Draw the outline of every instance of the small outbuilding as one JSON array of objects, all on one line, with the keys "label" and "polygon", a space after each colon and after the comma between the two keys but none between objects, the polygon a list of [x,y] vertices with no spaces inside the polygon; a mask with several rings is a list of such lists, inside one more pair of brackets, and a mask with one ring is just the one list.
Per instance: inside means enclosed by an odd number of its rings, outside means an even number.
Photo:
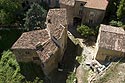
[{"label": "small outbuilding", "polygon": [[97,52],[95,56],[95,60],[96,58],[99,62],[108,61],[109,61],[114,58],[121,57],[125,57],[125,30],[121,27],[115,27],[107,25],[101,25],[100,27],[98,36],[96,46]]}]

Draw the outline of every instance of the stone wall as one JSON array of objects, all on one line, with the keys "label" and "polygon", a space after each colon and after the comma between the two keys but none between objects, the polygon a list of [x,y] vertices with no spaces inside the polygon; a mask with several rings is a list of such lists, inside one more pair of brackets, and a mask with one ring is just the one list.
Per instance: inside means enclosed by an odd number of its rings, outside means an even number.
[{"label": "stone wall", "polygon": [[68,25],[73,25],[73,21],[74,15],[73,17],[74,11],[74,7],[65,5],[64,4],[60,4],[60,8],[66,8],[67,12],[67,19]]},{"label": "stone wall", "polygon": [[96,59],[101,62],[106,60],[110,61],[109,60],[115,57],[123,57],[124,56],[122,52],[118,51],[111,50],[102,48],[99,48],[99,49],[95,58]]},{"label": "stone wall", "polygon": [[79,1],[76,1],[75,5],[74,6],[74,17],[83,18],[81,17],[85,15],[83,15],[84,6],[85,2],[81,1],[83,2]]},{"label": "stone wall", "polygon": [[[66,8],[67,10],[67,14],[68,24],[71,25],[73,24],[73,19],[74,17],[81,18],[82,19],[82,23],[85,24],[87,24],[95,26],[101,23],[103,19],[105,14],[105,10],[93,9],[85,7],[84,7],[85,2],[79,2],[77,1],[74,6],[70,6],[62,4],[60,4],[61,9],[62,8]],[[81,6],[82,4],[83,6]]]},{"label": "stone wall", "polygon": [[104,17],[105,13],[105,11],[97,9],[86,8],[86,6],[83,11],[83,18],[82,16],[83,20],[82,18],[82,23],[92,25],[97,25],[101,23]]},{"label": "stone wall", "polygon": [[58,67],[58,61],[59,63],[58,59],[60,54],[60,50],[58,49],[55,53],[51,55],[51,57],[47,60],[49,61],[46,61],[43,65],[45,66],[42,67],[43,71],[45,74],[45,75],[49,75],[54,69]]},{"label": "stone wall", "polygon": [[[12,50],[13,52],[16,56],[17,61],[20,62],[29,62],[33,61],[34,63],[41,64],[41,62],[39,58],[39,57],[35,51],[35,50],[21,49],[16,49]],[[35,60],[34,61],[34,59],[35,59]]]},{"label": "stone wall", "polygon": [[65,28],[62,34],[62,35],[59,40],[60,46],[61,46],[60,51],[61,51],[60,55],[60,59],[58,60],[61,60],[66,49],[67,45],[67,36],[68,38],[67,33],[67,28]]}]

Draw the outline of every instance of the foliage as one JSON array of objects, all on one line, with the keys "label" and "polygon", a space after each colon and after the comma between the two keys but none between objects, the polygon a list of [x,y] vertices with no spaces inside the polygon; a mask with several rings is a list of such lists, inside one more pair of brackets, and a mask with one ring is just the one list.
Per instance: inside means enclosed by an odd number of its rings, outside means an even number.
[{"label": "foliage", "polygon": [[118,20],[119,19],[123,19],[121,18],[125,17],[125,0],[121,0],[116,13],[117,13]]},{"label": "foliage", "polygon": [[21,6],[21,4],[19,0],[12,0],[14,1],[10,0],[0,0],[0,24],[10,24],[15,21],[16,17],[17,11],[20,10]]},{"label": "foliage", "polygon": [[77,56],[76,59],[79,63],[81,63],[85,61],[86,57],[86,55],[79,55],[81,56]]},{"label": "foliage", "polygon": [[42,8],[39,4],[35,3],[33,4],[32,4],[30,9],[28,11],[26,15],[25,22],[25,24],[24,25],[27,30],[33,30],[39,28],[45,28],[46,12],[45,8],[44,10],[43,7]]},{"label": "foliage", "polygon": [[[8,51],[5,52],[4,50],[2,57],[0,61],[0,83],[43,83],[43,81],[39,78],[37,76],[31,81],[26,79],[24,75],[21,73],[21,69],[19,64],[17,62],[15,56],[12,52],[8,50]],[[31,68],[29,69],[31,70],[35,68],[33,67]],[[25,68],[24,70],[26,70]],[[28,72],[30,72],[29,70]],[[40,72],[39,74],[41,74]]]},{"label": "foliage", "polygon": [[20,68],[17,62],[16,61],[16,60],[13,54],[11,53],[13,52],[8,51],[7,52],[3,52],[3,55],[0,61],[0,83],[21,83],[21,80],[24,78],[23,75],[20,74],[19,71],[20,73]]},{"label": "foliage", "polygon": [[120,21],[116,21],[112,20],[109,24],[113,26],[119,27],[123,26],[123,23]]},{"label": "foliage", "polygon": [[83,56],[81,55],[79,56],[77,56],[76,59],[79,63],[82,63],[83,59]]},{"label": "foliage", "polygon": [[[82,26],[78,26],[77,29],[77,30],[82,36],[87,37],[94,35],[94,37],[97,33],[97,30],[93,30],[95,29],[89,27],[85,25],[80,25]],[[94,28],[97,29],[99,27]]]},{"label": "foliage", "polygon": [[108,7],[107,8],[104,20],[105,23],[108,24],[115,26],[123,26],[121,25],[125,24],[125,0],[110,0],[109,3]]},{"label": "foliage", "polygon": [[71,72],[70,75],[69,74],[67,81],[66,79],[66,83],[75,83],[76,77],[74,72]]}]

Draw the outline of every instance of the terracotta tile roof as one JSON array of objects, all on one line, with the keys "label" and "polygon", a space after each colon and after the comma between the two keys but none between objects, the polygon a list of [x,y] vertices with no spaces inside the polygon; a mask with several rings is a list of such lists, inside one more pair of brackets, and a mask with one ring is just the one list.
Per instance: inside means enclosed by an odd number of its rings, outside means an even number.
[{"label": "terracotta tile roof", "polygon": [[52,24],[56,26],[60,25],[61,23],[63,26],[67,25],[67,13],[65,12],[67,12],[65,8],[61,8],[57,9],[50,9],[47,15],[47,20],[46,21],[48,25],[49,21],[48,23],[49,20],[51,25]]},{"label": "terracotta tile roof", "polygon": [[124,29],[120,28],[121,27],[116,27],[104,25],[101,25],[100,30],[100,37],[99,35],[100,38],[99,43],[99,47],[106,48],[107,49],[114,50],[118,51],[125,52],[125,33]]},{"label": "terracotta tile roof", "polygon": [[48,24],[48,27],[50,31],[51,36],[53,36],[57,39],[59,39],[62,35],[62,34],[64,31],[65,27],[62,25],[57,26],[50,24]]},{"label": "terracotta tile roof", "polygon": [[43,47],[43,50],[39,50],[35,51],[37,52],[39,56],[42,61],[42,62],[46,62],[52,55],[53,57],[53,53],[54,55],[57,50],[58,52],[58,48],[54,42],[50,39]]},{"label": "terracotta tile roof", "polygon": [[[61,37],[62,33],[66,27],[67,25],[67,20],[66,13],[66,9],[61,8],[59,9],[50,9],[48,13],[46,22],[47,24],[47,28],[49,32],[50,30],[50,34],[56,38],[57,38],[57,39]],[[51,22],[48,22],[49,21]]]},{"label": "terracotta tile roof", "polygon": [[[85,5],[85,7],[97,9],[106,10],[108,4],[108,0],[86,0],[86,2],[87,2]],[[85,1],[85,0],[82,0],[84,1]]]},{"label": "terracotta tile roof", "polygon": [[12,49],[20,48],[21,49],[25,48],[26,50],[26,48],[29,49],[36,49],[36,45],[39,43],[44,43],[45,42],[50,38],[48,33],[47,30],[36,30],[34,31],[26,32],[21,35],[21,36],[15,43],[12,47]]},{"label": "terracotta tile roof", "polygon": [[74,6],[75,2],[75,0],[59,0],[59,3],[71,6]]},{"label": "terracotta tile roof", "polygon": [[106,10],[108,4],[108,0],[60,0],[60,3],[63,4],[71,6],[74,6],[76,4],[74,3],[78,1],[82,2],[86,2],[86,5],[85,3],[84,7],[97,9]]}]

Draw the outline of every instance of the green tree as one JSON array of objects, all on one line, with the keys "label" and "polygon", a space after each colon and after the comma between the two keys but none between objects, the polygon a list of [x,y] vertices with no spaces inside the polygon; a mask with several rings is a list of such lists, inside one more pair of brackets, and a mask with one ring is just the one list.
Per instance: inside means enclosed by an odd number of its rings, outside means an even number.
[{"label": "green tree", "polygon": [[9,24],[13,23],[16,19],[16,15],[19,10],[20,10],[21,6],[20,0],[0,0],[0,24]]},{"label": "green tree", "polygon": [[20,74],[19,71],[20,73],[20,68],[15,58],[14,54],[11,53],[13,52],[8,51],[7,52],[3,52],[3,55],[0,61],[0,83],[21,83],[21,80],[24,78],[23,75]]},{"label": "green tree", "polygon": [[77,27],[77,30],[82,36],[86,37],[94,35],[96,35],[96,31],[95,31],[91,28],[85,25],[82,25]]},{"label": "green tree", "polygon": [[117,10],[117,15],[118,19],[123,19],[121,18],[125,17],[125,0],[121,0]]},{"label": "green tree", "polygon": [[[34,81],[27,81],[27,78],[26,80],[25,76],[22,75],[20,66],[19,65],[17,61],[16,60],[15,56],[12,52],[8,50],[9,51],[4,51],[0,61],[0,83],[43,83],[43,79],[42,81],[41,79],[37,77],[34,79],[32,80]],[[32,67],[33,69],[36,67]],[[30,71],[29,71],[27,72],[32,72]],[[26,70],[25,68],[24,70]],[[30,69],[31,71],[31,68]]]},{"label": "green tree", "polygon": [[24,25],[27,30],[32,30],[36,29],[45,28],[45,24],[46,16],[47,13],[45,9],[42,9],[44,8],[39,5],[40,4],[34,3],[35,4],[31,5],[31,7],[28,11],[26,15],[25,22],[25,24]]}]

